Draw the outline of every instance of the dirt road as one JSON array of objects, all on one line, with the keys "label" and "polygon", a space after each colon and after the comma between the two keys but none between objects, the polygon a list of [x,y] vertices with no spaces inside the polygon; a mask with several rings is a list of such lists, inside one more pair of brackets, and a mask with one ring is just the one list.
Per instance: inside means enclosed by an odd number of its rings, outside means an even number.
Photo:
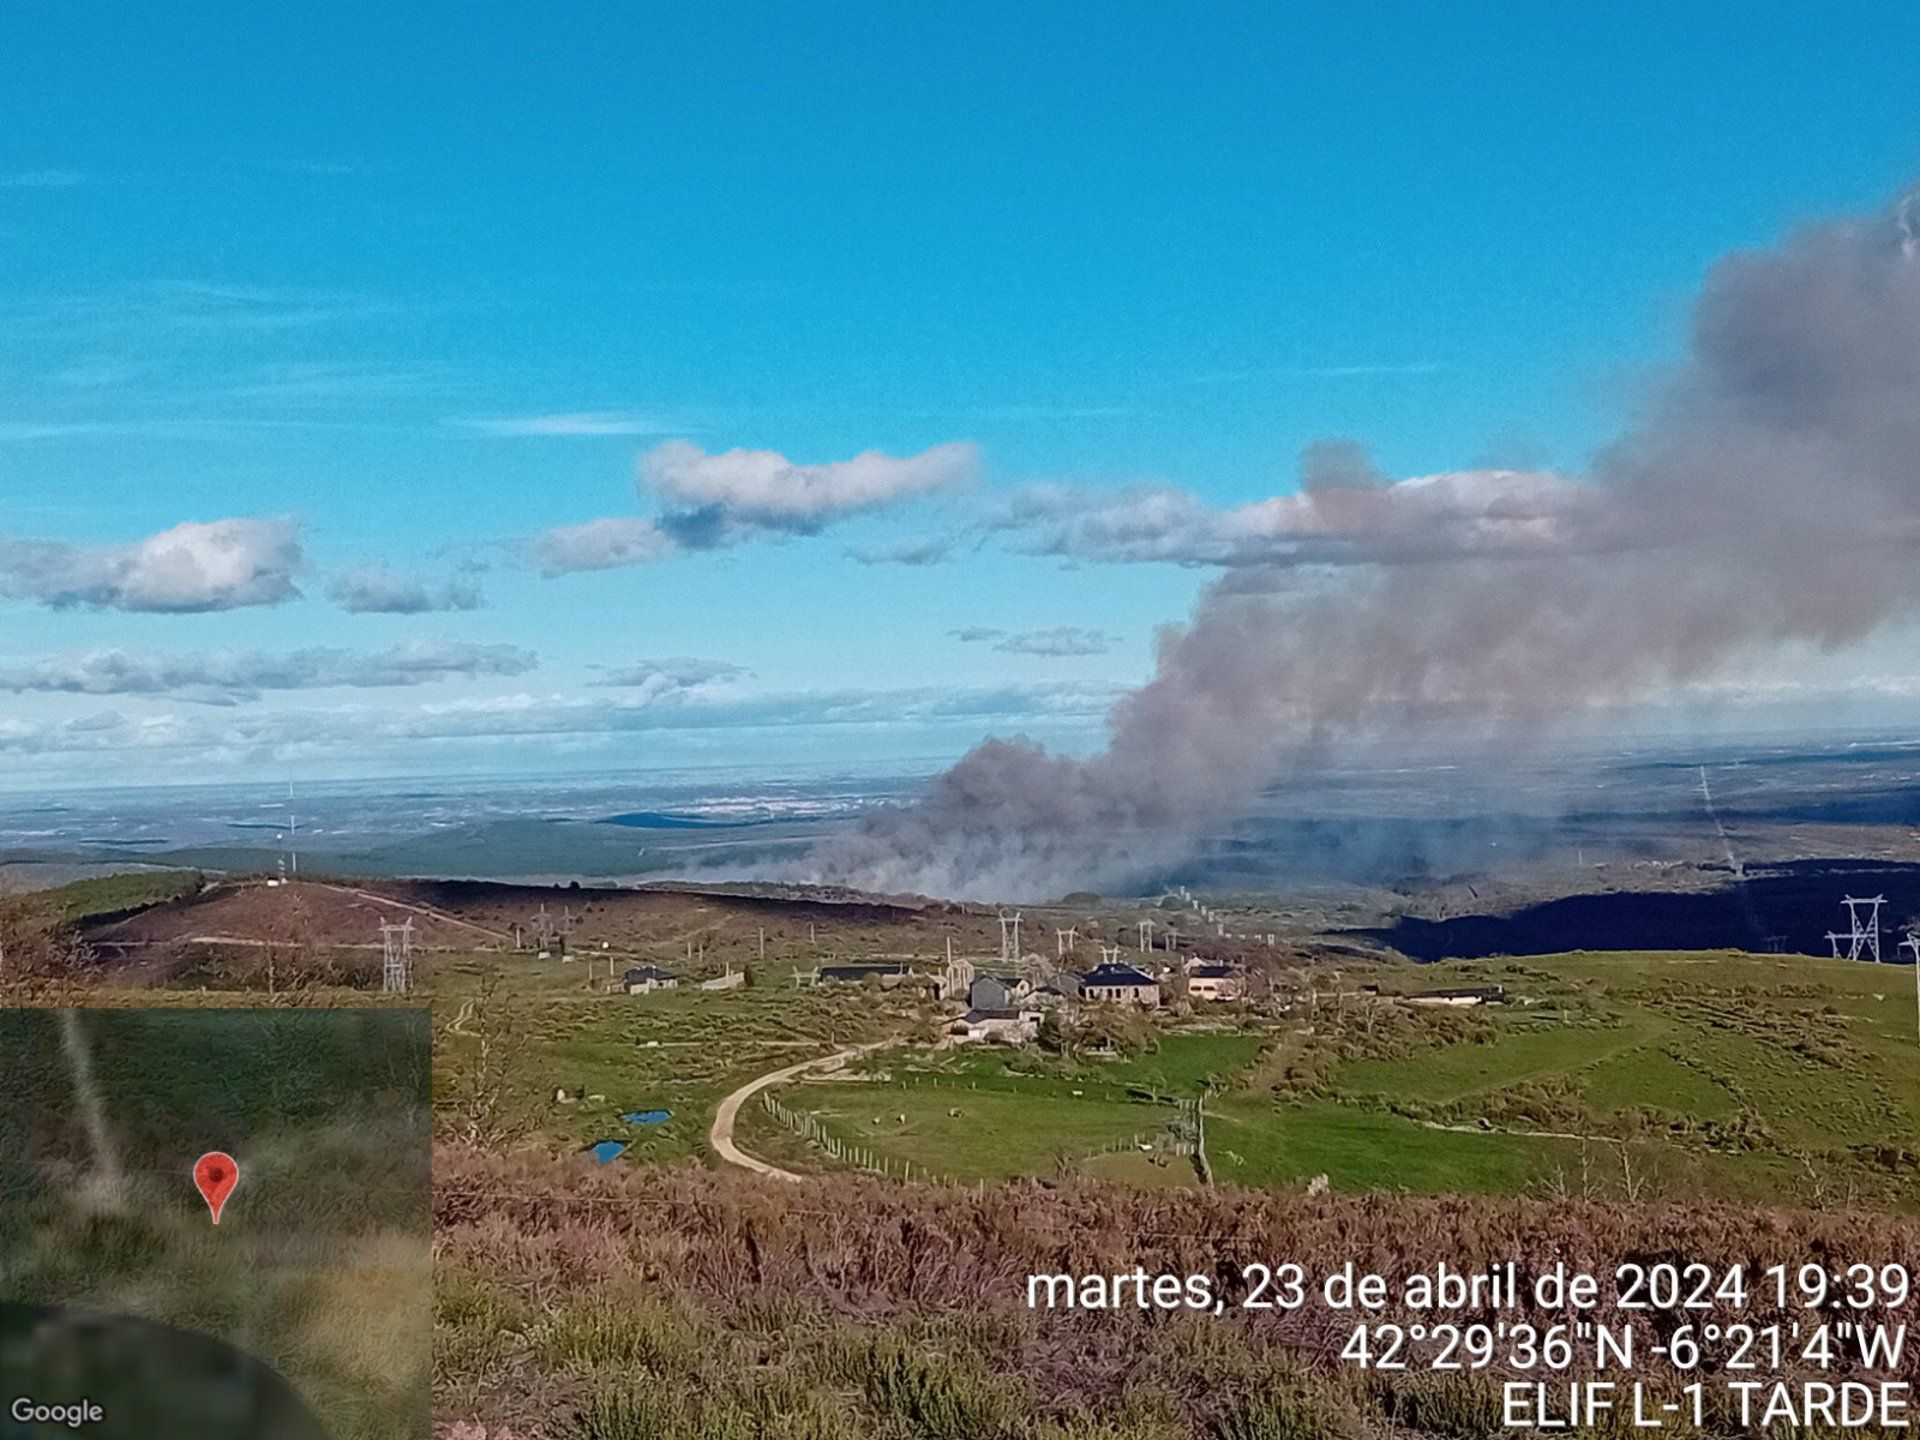
[{"label": "dirt road", "polygon": [[724,1098],[717,1107],[709,1138],[714,1150],[722,1160],[761,1175],[789,1181],[798,1181],[806,1177],[760,1160],[739,1149],[733,1138],[735,1123],[742,1106],[757,1093],[772,1086],[784,1083],[810,1070],[838,1068],[861,1055],[897,1042],[893,1040],[882,1040],[857,1046],[783,1067],[752,1080]]}]

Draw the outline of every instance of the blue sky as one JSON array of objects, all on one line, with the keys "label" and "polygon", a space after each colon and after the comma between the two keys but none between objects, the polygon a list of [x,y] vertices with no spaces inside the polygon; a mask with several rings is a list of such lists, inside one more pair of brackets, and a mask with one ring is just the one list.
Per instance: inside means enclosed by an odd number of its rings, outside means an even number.
[{"label": "blue sky", "polygon": [[[991,731],[1094,744],[1107,695],[1149,673],[1154,626],[1181,618],[1222,566],[1204,544],[1144,549],[1068,522],[1120,497],[1177,495],[1205,516],[1294,490],[1302,449],[1327,435],[1360,438],[1390,478],[1499,467],[1578,473],[1681,343],[1688,300],[1712,259],[1823,213],[1879,206],[1920,169],[1920,11],[1892,5],[709,6],[75,6],[23,0],[0,15],[0,764],[18,784],[95,784],[110,753],[117,778],[697,763],[932,763]],[[541,536],[600,519],[653,547],[644,563],[556,572]],[[254,567],[232,584],[168,589],[212,544]],[[909,464],[854,473],[845,463],[872,450]],[[790,464],[715,460],[737,449],[773,452]],[[765,486],[812,497],[766,509]],[[685,463],[641,462],[674,441]]]}]

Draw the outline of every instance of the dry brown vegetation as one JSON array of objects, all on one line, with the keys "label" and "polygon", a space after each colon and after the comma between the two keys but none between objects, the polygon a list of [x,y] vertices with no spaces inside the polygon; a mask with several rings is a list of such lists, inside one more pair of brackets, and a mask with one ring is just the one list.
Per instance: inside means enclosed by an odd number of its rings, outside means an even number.
[{"label": "dry brown vegetation", "polygon": [[[1920,1222],[1895,1217],[1705,1206],[1623,1208],[1533,1201],[1316,1196],[1225,1190],[1197,1194],[1029,1183],[974,1189],[833,1179],[788,1186],[687,1168],[626,1175],[575,1164],[450,1146],[439,1154],[436,1209],[440,1306],[438,1369],[442,1419],[563,1440],[772,1436],[822,1440],[938,1436],[953,1440],[1155,1440],[1496,1433],[1497,1377],[1401,1376],[1386,1384],[1361,1379],[1335,1360],[1354,1319],[1313,1305],[1292,1313],[1238,1311],[1241,1263],[1296,1261],[1321,1274],[1348,1262],[1395,1279],[1447,1262],[1468,1269],[1511,1260],[1527,1275],[1557,1263],[1608,1275],[1622,1260],[1684,1259],[1719,1266],[1910,1260],[1920,1239]],[[1138,1264],[1151,1273],[1212,1275],[1230,1307],[1223,1316],[1117,1311],[1073,1315],[1029,1313],[1024,1303],[1029,1273],[1129,1273]],[[1759,1298],[1741,1318],[1761,1324],[1781,1316]],[[1893,1318],[1915,1319],[1912,1301]]]},{"label": "dry brown vegetation", "polygon": [[94,962],[91,951],[64,928],[50,923],[42,908],[30,897],[0,896],[0,1005],[63,1004],[84,985]]}]

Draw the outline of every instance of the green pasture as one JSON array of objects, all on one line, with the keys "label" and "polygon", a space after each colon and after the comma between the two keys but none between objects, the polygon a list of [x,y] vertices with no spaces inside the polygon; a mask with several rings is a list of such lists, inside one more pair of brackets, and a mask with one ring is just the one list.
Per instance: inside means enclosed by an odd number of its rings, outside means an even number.
[{"label": "green pasture", "polygon": [[[620,1163],[675,1160],[704,1156],[714,1108],[727,1093],[761,1073],[879,1036],[907,1024],[905,1013],[889,1013],[853,989],[798,990],[769,976],[764,984],[716,993],[690,988],[633,996],[588,989],[586,962],[543,962],[520,956],[477,955],[460,959],[435,957],[425,989],[435,1005],[435,1092],[443,1128],[459,1133],[483,1108],[486,1128],[497,1141],[532,1136],[571,1150],[609,1139],[629,1143]],[[628,1124],[622,1115],[660,1109],[673,1112],[663,1124]],[[490,1086],[499,1092],[489,1107],[483,1104]]]},{"label": "green pasture", "polygon": [[[1196,1180],[1191,1168],[1140,1157],[1124,1141],[1176,1116],[1175,1102],[1207,1091],[1208,1153],[1218,1182],[1302,1186],[1323,1175],[1335,1190],[1725,1197],[1920,1207],[1920,1059],[1912,968],[1720,952],[1596,954],[1348,969],[1342,989],[1245,1033],[1174,1030],[1149,1051],[1121,1060],[1047,1058],[990,1045],[934,1056],[903,1051],[872,1056],[864,1083],[790,1085],[780,1098],[873,1154],[960,1179],[1053,1174],[1071,1160],[1088,1173],[1147,1181]],[[1499,984],[1510,1003],[1440,1013],[1395,1002],[1419,990]],[[1288,1084],[1276,1059],[1318,1046],[1330,1057],[1309,1082]]]}]

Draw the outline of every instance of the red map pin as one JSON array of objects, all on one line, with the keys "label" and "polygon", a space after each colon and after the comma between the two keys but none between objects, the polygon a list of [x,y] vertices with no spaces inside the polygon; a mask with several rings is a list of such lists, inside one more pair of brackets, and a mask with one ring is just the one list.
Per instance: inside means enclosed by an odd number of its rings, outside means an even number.
[{"label": "red map pin", "polygon": [[194,1182],[208,1205],[214,1224],[218,1224],[225,1204],[237,1184],[239,1176],[237,1163],[223,1152],[211,1152],[198,1159],[193,1168]]}]

